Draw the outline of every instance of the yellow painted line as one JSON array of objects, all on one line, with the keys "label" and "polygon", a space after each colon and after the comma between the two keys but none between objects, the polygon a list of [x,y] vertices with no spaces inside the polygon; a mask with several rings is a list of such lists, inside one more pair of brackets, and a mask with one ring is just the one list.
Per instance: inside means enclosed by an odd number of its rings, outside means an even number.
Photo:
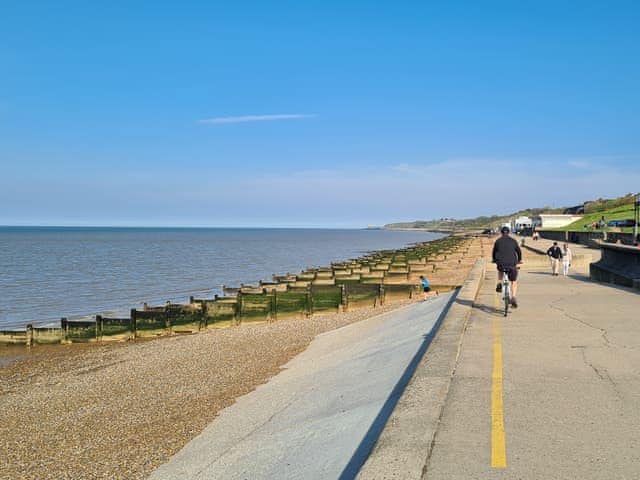
[{"label": "yellow painted line", "polygon": [[492,439],[491,464],[492,468],[503,468],[507,467],[503,401],[502,350],[500,324],[501,313],[498,308],[501,302],[500,295],[496,294],[495,299],[497,314],[493,316],[493,362],[492,381],[491,404],[491,420],[492,428],[491,435]]}]

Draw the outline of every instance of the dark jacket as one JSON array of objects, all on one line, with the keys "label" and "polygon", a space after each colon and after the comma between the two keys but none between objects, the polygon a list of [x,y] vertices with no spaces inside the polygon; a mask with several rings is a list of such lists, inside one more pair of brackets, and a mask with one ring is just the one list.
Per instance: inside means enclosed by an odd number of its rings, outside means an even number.
[{"label": "dark jacket", "polygon": [[522,252],[516,240],[509,236],[502,236],[495,241],[493,248],[492,257],[493,261],[499,265],[508,266],[514,266],[522,262]]},{"label": "dark jacket", "polygon": [[552,257],[556,259],[559,259],[563,257],[560,247],[556,246],[551,246],[547,251],[547,255]]}]

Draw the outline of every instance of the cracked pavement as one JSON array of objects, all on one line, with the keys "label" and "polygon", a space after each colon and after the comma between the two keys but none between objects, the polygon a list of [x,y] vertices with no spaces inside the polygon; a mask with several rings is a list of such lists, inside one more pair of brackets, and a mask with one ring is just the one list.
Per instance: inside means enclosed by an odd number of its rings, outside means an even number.
[{"label": "cracked pavement", "polygon": [[[640,475],[640,296],[637,291],[588,281],[588,263],[572,269],[569,277],[552,277],[546,257],[525,251],[525,263],[521,271],[518,299],[520,306],[505,318],[496,309],[495,270],[489,265],[463,340],[458,364],[423,479],[637,479]],[[506,468],[491,468],[491,401],[494,330],[493,323],[498,318],[502,350],[502,390],[507,464]],[[576,247],[579,253],[599,252]]]}]

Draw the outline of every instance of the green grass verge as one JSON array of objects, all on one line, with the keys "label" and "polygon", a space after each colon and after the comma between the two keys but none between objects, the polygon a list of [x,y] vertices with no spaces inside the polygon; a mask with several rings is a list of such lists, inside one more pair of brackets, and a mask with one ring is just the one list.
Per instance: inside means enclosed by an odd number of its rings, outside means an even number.
[{"label": "green grass verge", "polygon": [[[583,218],[563,227],[546,229],[544,230],[565,231],[589,231],[594,230],[590,227],[585,227],[585,225],[590,225],[595,222],[597,222],[604,216],[606,222],[613,220],[634,219],[634,204],[629,204],[618,207],[609,210],[585,214]],[[621,229],[624,233],[633,233],[633,227],[626,227]],[[605,230],[610,230],[612,227],[605,227]]]}]

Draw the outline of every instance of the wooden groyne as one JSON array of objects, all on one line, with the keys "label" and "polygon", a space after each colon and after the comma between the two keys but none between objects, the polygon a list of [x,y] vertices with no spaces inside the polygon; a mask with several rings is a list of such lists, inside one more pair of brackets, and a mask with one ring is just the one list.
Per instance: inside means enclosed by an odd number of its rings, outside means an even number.
[{"label": "wooden groyne", "polygon": [[187,304],[168,303],[161,306],[144,306],[142,310],[131,309],[129,318],[113,318],[96,315],[95,319],[78,321],[62,318],[59,323],[29,324],[23,329],[0,330],[0,344],[20,344],[25,345],[120,341],[202,331],[207,329],[234,326],[252,322],[271,322],[286,318],[304,318],[317,313],[341,312],[359,308],[380,306],[390,301],[413,298],[421,292],[420,275],[426,276],[434,288],[444,291],[460,287],[474,262],[482,253],[482,241],[473,237],[450,236],[434,241],[421,243],[402,249],[377,251],[356,259],[333,263],[328,267],[308,268],[297,274],[273,275],[271,281],[263,281],[256,285],[242,285],[238,287],[223,287],[224,295],[208,299],[190,298]]}]

